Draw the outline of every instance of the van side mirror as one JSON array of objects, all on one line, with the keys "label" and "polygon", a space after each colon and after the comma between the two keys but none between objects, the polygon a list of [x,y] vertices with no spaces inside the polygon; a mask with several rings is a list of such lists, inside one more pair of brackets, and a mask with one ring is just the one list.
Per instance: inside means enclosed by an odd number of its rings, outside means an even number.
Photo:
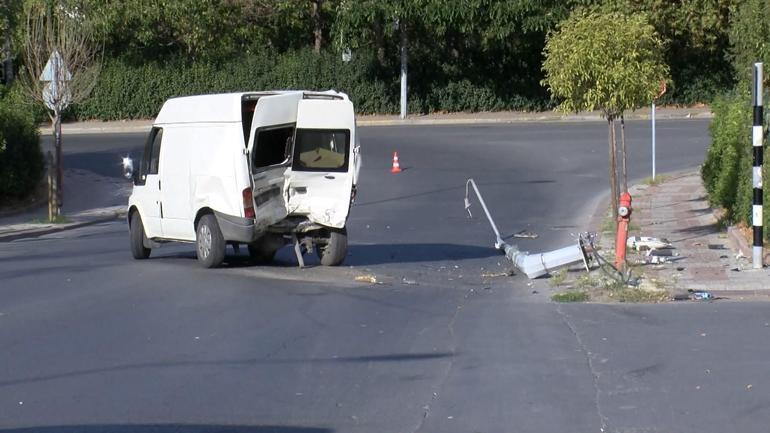
[{"label": "van side mirror", "polygon": [[134,160],[129,156],[127,156],[122,158],[123,177],[129,180],[135,181],[136,173],[134,170]]}]

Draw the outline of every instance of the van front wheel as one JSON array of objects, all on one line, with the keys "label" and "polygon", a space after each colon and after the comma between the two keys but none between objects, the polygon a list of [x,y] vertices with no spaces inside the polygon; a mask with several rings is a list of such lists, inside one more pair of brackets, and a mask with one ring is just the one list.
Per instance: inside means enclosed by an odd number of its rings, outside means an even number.
[{"label": "van front wheel", "polygon": [[197,257],[201,265],[207,268],[213,268],[219,266],[224,260],[226,244],[215,216],[211,214],[205,214],[200,220],[196,229],[196,243]]},{"label": "van front wheel", "polygon": [[131,214],[129,225],[130,245],[133,258],[139,260],[149,258],[152,249],[144,247],[144,241],[146,237],[140,215],[137,211]]},{"label": "van front wheel", "polygon": [[324,244],[319,245],[316,249],[322,265],[327,266],[338,266],[343,262],[346,256],[348,245],[346,227],[341,229],[330,229]]}]

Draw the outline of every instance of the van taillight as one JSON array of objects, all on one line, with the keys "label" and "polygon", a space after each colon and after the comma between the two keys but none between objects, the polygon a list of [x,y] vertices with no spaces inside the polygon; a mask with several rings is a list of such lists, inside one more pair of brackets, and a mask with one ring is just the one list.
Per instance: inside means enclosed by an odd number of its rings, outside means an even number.
[{"label": "van taillight", "polygon": [[243,200],[244,216],[247,218],[254,218],[255,216],[252,191],[251,187],[247,187],[249,188],[244,189],[242,194]]}]

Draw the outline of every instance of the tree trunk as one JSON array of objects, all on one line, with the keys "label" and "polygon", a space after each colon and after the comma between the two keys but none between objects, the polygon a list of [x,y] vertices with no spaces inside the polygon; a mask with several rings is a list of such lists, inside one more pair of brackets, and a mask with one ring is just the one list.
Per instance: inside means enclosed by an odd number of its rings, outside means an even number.
[{"label": "tree trunk", "polygon": [[324,0],[312,0],[312,17],[314,29],[313,33],[314,35],[314,51],[316,54],[320,54],[322,44],[323,40],[322,23],[321,12],[321,6]]},{"label": "tree trunk", "polygon": [[608,116],[608,136],[609,176],[610,184],[611,206],[612,206],[611,210],[613,218],[616,216],[618,207],[618,192],[617,171],[616,154],[615,133],[614,116]]},{"label": "tree trunk", "polygon": [[622,176],[622,192],[628,192],[627,179],[627,156],[625,136],[625,129],[624,116],[625,115],[621,114],[621,154]]},{"label": "tree trunk", "polygon": [[55,188],[56,196],[55,198],[56,202],[54,207],[55,211],[55,216],[57,217],[62,215],[63,198],[63,173],[62,150],[61,123],[61,115],[58,111],[54,113],[54,135],[55,157],[56,176]]},{"label": "tree trunk", "polygon": [[372,27],[374,35],[376,51],[377,59],[380,66],[385,66],[385,42],[383,24],[381,17],[377,17],[373,22],[373,27]]},{"label": "tree trunk", "polygon": [[5,84],[9,85],[13,83],[14,78],[13,63],[13,57],[11,49],[11,44],[10,31],[8,31],[5,36],[3,53],[3,57],[1,61],[1,66],[4,70]]}]

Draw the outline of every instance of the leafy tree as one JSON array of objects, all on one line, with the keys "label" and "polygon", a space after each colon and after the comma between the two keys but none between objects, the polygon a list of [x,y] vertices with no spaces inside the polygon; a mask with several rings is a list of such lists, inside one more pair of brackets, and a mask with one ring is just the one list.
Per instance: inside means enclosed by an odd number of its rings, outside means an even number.
[{"label": "leafy tree", "polygon": [[733,71],[730,64],[726,59],[730,44],[731,11],[739,5],[748,3],[744,0],[604,0],[604,4],[616,12],[645,14],[658,33],[665,41],[664,57],[671,70],[673,84],[666,98],[690,103],[695,102],[707,102],[715,95],[729,88],[733,83]]},{"label": "leafy tree", "polygon": [[770,3],[766,0],[743,0],[734,10],[732,25],[730,32],[730,40],[732,45],[731,55],[734,67],[742,89],[748,89],[752,78],[752,66],[754,62],[761,61],[765,63],[765,75],[770,71]]},{"label": "leafy tree", "polygon": [[[618,193],[614,120],[622,117],[624,112],[644,106],[651,102],[657,93],[661,82],[669,80],[668,69],[662,59],[663,43],[644,15],[625,15],[615,12],[579,9],[566,20],[558,25],[557,30],[549,35],[544,51],[545,59],[543,66],[545,77],[542,82],[559,102],[559,110],[572,112],[600,110],[608,122],[609,174],[613,209],[617,209]],[[626,154],[623,148],[622,161],[625,166]]]}]

